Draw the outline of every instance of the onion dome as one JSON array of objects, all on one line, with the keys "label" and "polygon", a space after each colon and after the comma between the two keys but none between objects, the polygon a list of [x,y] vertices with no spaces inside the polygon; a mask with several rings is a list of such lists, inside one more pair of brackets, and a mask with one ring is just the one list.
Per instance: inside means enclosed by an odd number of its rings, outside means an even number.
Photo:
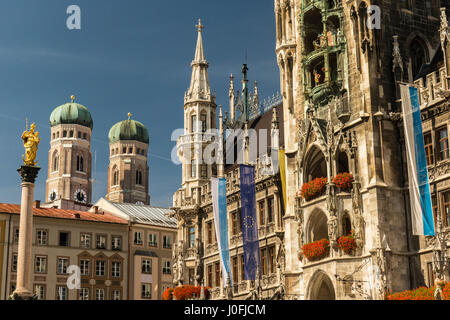
[{"label": "onion dome", "polygon": [[130,119],[131,115],[132,114],[128,114],[129,119],[117,123],[110,129],[108,137],[110,144],[114,143],[118,141],[137,141],[142,142],[148,144],[149,142],[149,137],[147,128],[141,123],[135,120]]},{"label": "onion dome", "polygon": [[80,104],[74,102],[74,96],[71,97],[71,102],[64,104],[54,109],[50,117],[50,124],[52,127],[57,125],[64,124],[76,124],[84,126],[93,129],[93,121],[90,113],[88,109],[84,106]]}]

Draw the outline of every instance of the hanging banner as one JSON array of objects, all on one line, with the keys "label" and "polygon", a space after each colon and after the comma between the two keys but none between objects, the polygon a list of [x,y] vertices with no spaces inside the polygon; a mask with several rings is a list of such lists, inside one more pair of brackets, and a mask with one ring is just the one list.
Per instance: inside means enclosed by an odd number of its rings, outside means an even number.
[{"label": "hanging banner", "polygon": [[412,227],[413,235],[422,235],[435,236],[434,222],[430,192],[426,159],[425,152],[419,101],[418,96],[418,91],[416,87],[400,84],[401,91],[403,118],[404,123],[408,173],[410,201],[412,220]]},{"label": "hanging banner", "polygon": [[227,214],[226,191],[226,178],[217,178],[211,177],[212,201],[214,218],[214,222],[219,251],[222,270],[222,275],[224,287],[228,287],[229,280],[232,284],[232,277],[230,271],[230,257],[229,250],[228,231]]},{"label": "hanging banner", "polygon": [[[256,214],[255,176],[254,167],[247,165],[240,165],[240,181],[241,203],[241,220],[243,241],[245,278],[247,280],[256,280],[257,270],[260,270],[260,253],[258,235],[258,230]],[[260,271],[258,275],[262,275]]]}]

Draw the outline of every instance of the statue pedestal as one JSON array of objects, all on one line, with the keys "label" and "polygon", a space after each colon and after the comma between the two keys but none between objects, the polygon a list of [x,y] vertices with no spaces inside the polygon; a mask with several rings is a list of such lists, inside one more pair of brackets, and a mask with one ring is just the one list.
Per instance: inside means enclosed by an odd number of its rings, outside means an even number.
[{"label": "statue pedestal", "polygon": [[40,169],[39,167],[29,166],[22,166],[18,171],[22,179],[22,192],[20,218],[18,250],[17,275],[17,287],[10,299],[22,300],[33,299],[34,295],[32,285],[32,281],[31,277],[33,264],[32,261],[32,248],[33,226],[33,205],[35,180]]}]

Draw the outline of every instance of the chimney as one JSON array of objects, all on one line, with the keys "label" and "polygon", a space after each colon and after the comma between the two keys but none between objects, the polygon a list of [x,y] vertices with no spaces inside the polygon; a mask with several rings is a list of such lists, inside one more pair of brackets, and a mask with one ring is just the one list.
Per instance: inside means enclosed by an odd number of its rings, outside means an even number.
[{"label": "chimney", "polygon": [[80,219],[81,217],[79,213],[75,213],[74,215],[76,219]]},{"label": "chimney", "polygon": [[99,210],[98,206],[94,206],[94,213],[97,214],[98,214],[98,208]]},{"label": "chimney", "polygon": [[34,208],[40,208],[40,202],[42,201],[38,200],[35,200],[34,203]]}]

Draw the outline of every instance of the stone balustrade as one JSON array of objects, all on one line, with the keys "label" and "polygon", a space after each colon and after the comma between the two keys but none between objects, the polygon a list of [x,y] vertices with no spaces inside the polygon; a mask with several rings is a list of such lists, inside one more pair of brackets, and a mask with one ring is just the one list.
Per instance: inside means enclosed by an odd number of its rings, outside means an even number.
[{"label": "stone balustrade", "polygon": [[419,86],[419,100],[421,106],[429,105],[444,99],[441,94],[441,90],[449,90],[446,79],[446,75],[445,66],[436,71],[431,73],[426,76],[425,79],[421,78],[415,81],[414,83]]}]

